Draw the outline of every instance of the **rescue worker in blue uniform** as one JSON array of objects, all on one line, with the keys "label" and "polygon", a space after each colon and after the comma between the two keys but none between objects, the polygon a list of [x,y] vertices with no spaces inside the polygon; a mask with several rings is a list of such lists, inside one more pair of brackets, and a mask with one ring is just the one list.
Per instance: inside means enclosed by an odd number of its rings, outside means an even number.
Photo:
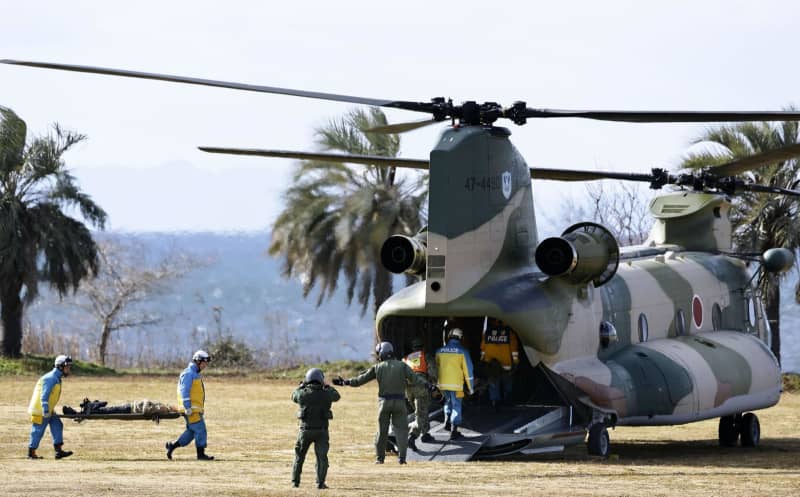
[{"label": "rescue worker in blue uniform", "polygon": [[58,355],[54,362],[54,369],[42,376],[36,383],[29,406],[28,411],[31,416],[32,427],[28,449],[28,459],[42,459],[36,452],[46,429],[49,425],[55,451],[55,459],[61,459],[71,456],[74,452],[63,450],[63,423],[55,411],[56,405],[60,398],[62,379],[71,373],[72,358],[67,355]]},{"label": "rescue worker in blue uniform", "polygon": [[450,440],[460,439],[461,435],[457,427],[462,424],[462,399],[464,395],[464,384],[467,388],[467,393],[471,395],[474,391],[473,365],[468,351],[460,344],[463,337],[462,329],[454,328],[448,333],[448,341],[446,345],[438,349],[436,353],[436,362],[438,373],[438,387],[444,397],[445,430],[450,431]]},{"label": "rescue worker in blue uniform", "polygon": [[167,459],[172,459],[172,454],[175,449],[188,445],[194,440],[198,460],[213,460],[215,457],[204,454],[207,444],[207,433],[204,418],[204,411],[205,391],[203,382],[200,374],[208,365],[211,360],[210,355],[201,349],[193,354],[192,360],[180,376],[177,385],[177,396],[179,405],[182,409],[186,423],[186,429],[175,442],[167,442],[165,446]]},{"label": "rescue worker in blue uniform", "polygon": [[375,436],[376,464],[383,464],[386,450],[390,421],[393,428],[398,449],[399,463],[406,464],[408,430],[407,411],[405,400],[405,390],[407,385],[412,384],[426,385],[426,382],[412,372],[408,365],[394,357],[394,348],[390,342],[381,342],[375,347],[379,362],[355,378],[334,380],[334,385],[346,385],[357,387],[375,379],[378,381],[378,394],[379,398],[378,417],[379,429]]},{"label": "rescue worker in blue uniform", "polygon": [[328,430],[329,420],[333,418],[331,407],[332,403],[340,400],[340,395],[332,386],[324,384],[324,372],[316,367],[308,370],[302,383],[292,393],[292,400],[300,406],[297,415],[300,423],[300,427],[295,447],[295,456],[292,474],[292,482],[294,487],[299,487],[303,464],[309,447],[313,442],[316,456],[316,481],[318,489],[324,489],[328,488],[325,482],[328,469],[329,435]]}]

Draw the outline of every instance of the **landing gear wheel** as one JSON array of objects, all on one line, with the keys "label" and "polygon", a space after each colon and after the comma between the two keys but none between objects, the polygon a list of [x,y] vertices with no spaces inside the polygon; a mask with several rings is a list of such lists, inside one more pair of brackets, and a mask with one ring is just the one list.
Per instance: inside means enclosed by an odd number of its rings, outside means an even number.
[{"label": "landing gear wheel", "polygon": [[760,439],[760,424],[756,415],[752,413],[747,413],[742,416],[740,427],[741,443],[742,447],[754,447],[758,446]]},{"label": "landing gear wheel", "polygon": [[608,457],[610,450],[610,441],[607,429],[604,424],[595,424],[589,428],[589,434],[587,443],[588,453],[592,455],[600,456],[604,458]]},{"label": "landing gear wheel", "polygon": [[725,447],[733,447],[737,445],[740,433],[736,423],[736,415],[722,416],[719,421],[719,428],[718,432],[719,436],[719,445]]}]

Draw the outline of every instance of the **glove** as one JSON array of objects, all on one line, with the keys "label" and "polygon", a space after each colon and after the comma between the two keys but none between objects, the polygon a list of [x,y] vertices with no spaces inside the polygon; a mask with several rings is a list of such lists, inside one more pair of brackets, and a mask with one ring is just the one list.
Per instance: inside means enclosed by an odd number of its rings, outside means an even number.
[{"label": "glove", "polygon": [[349,380],[345,380],[340,376],[332,380],[332,383],[337,386],[349,385]]},{"label": "glove", "polygon": [[187,416],[191,416],[193,412],[193,410],[190,406],[189,408],[185,408],[185,415]]}]

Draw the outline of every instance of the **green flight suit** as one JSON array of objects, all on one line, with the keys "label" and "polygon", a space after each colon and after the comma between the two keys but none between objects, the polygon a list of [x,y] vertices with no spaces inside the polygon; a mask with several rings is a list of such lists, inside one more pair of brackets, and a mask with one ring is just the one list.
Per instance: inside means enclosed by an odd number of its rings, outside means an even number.
[{"label": "green flight suit", "polygon": [[408,414],[405,401],[405,387],[410,384],[425,385],[426,381],[412,372],[408,365],[397,359],[391,358],[376,364],[355,378],[349,380],[350,386],[360,386],[374,379],[378,380],[378,421],[379,429],[376,434],[375,441],[376,456],[378,460],[383,461],[388,440],[389,425],[391,421],[397,442],[399,458],[404,460],[407,452],[408,426]]},{"label": "green flight suit", "polygon": [[295,448],[295,456],[292,474],[292,482],[299,486],[302,469],[306,454],[311,444],[314,443],[316,461],[317,485],[324,484],[327,475],[329,442],[328,425],[333,416],[331,409],[332,403],[340,400],[340,394],[332,386],[313,383],[300,385],[292,394],[292,400],[300,406],[297,415],[300,425]]}]

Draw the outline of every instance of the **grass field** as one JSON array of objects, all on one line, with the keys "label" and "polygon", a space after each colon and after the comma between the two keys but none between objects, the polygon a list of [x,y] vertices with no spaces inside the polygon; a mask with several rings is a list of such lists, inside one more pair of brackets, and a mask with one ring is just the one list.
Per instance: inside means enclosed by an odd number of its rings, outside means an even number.
[{"label": "grass field", "polygon": [[[372,442],[375,427],[376,388],[373,383],[357,389],[342,386],[343,399],[334,406],[335,417],[331,426],[329,490],[315,489],[313,452],[306,461],[301,488],[291,488],[290,479],[296,429],[295,408],[289,398],[294,382],[218,376],[206,378],[209,442],[208,453],[218,458],[212,462],[196,462],[193,446],[177,450],[173,462],[165,459],[164,442],[174,439],[183,429],[183,420],[164,420],[158,425],[148,421],[90,421],[78,424],[65,420],[65,447],[75,451],[74,457],[54,461],[49,431],[39,447],[44,460],[30,461],[25,458],[30,423],[26,410],[36,376],[0,376],[0,467],[2,496],[245,496],[295,496],[320,494],[334,496],[413,495],[504,496],[530,495],[611,496],[795,496],[800,495],[800,395],[787,392],[777,406],[759,413],[762,430],[761,446],[755,449],[721,448],[717,445],[717,420],[672,427],[644,428],[618,428],[611,432],[612,456],[607,461],[587,456],[584,445],[573,447],[561,454],[519,457],[500,461],[457,463],[413,463],[400,467],[391,456],[383,466],[375,466]],[[66,379],[58,412],[64,404],[78,407],[83,397],[107,400],[114,404],[144,398],[174,403],[176,378],[132,376],[104,377],[73,377]]]}]

